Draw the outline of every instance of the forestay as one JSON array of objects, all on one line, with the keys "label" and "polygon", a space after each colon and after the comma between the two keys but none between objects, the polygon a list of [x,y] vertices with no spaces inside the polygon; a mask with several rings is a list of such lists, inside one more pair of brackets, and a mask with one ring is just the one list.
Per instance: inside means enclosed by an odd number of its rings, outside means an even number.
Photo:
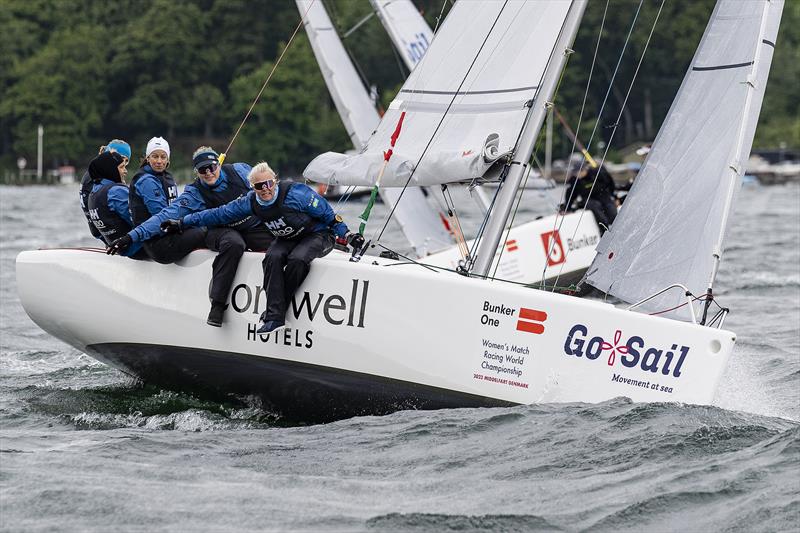
[{"label": "forestay", "polygon": [[412,72],[362,153],[350,156],[331,152],[320,155],[309,164],[303,175],[310,180],[347,185],[372,185],[384,161],[383,153],[403,111],[407,113],[400,136],[381,182],[382,187],[405,186],[411,176],[410,185],[430,185],[480,179],[499,157],[513,150],[528,111],[527,105],[535,95],[549,58],[540,50],[551,50],[560,32],[571,3],[560,0],[514,1],[503,2],[456,2],[419,66]]},{"label": "forestay", "polygon": [[[675,283],[684,284],[694,295],[702,295],[713,284],[733,199],[740,186],[751,146],[768,76],[783,5],[783,0],[720,0],[715,8],[697,51],[664,123],[619,215],[597,247],[597,255],[585,278],[594,287],[630,303],[637,302]],[[672,290],[642,305],[643,309],[653,312],[671,309],[686,301],[682,291]],[[670,313],[674,318],[689,319],[688,309],[677,309]]]},{"label": "forestay", "polygon": [[406,66],[411,70],[419,63],[433,40],[433,33],[419,12],[410,0],[370,0],[383,25],[389,34],[391,39],[399,51]]}]

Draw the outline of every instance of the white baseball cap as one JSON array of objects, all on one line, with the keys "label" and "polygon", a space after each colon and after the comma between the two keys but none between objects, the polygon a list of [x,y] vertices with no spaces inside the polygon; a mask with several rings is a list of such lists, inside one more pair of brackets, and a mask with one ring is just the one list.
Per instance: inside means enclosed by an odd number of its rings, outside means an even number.
[{"label": "white baseball cap", "polygon": [[170,156],[170,150],[169,143],[162,137],[154,137],[149,140],[147,144],[145,157],[149,157],[155,150],[163,150],[166,154],[168,159]]}]

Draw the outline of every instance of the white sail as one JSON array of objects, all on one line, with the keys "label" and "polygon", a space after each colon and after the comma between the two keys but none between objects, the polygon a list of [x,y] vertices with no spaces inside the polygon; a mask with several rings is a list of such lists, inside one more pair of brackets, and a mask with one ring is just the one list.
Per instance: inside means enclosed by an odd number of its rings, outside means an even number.
[{"label": "white sail", "polygon": [[[356,150],[361,150],[380,121],[380,117],[370,97],[341,42],[321,1],[297,0],[297,5],[301,15],[305,14],[305,28],[313,51],[337,110]],[[385,189],[381,190],[381,196],[388,206],[396,206],[394,216],[418,258],[453,245],[452,238],[441,222],[437,213],[433,210],[422,192],[417,188],[409,188],[403,193],[402,202],[398,203],[399,191]]]},{"label": "white sail", "polygon": [[[714,278],[733,198],[738,190],[752,143],[772,57],[784,0],[719,0],[676,98],[624,205],[610,230],[603,237],[597,248],[597,255],[585,278],[590,284],[629,303],[640,301],[675,283],[682,284],[695,295],[704,295]],[[673,290],[643,304],[642,309],[655,312],[673,308],[686,301],[682,291]],[[677,309],[670,316],[687,319],[691,316],[687,309]]]},{"label": "white sail", "polygon": [[359,149],[365,144],[380,122],[380,117],[338,36],[321,1],[297,0],[298,11],[305,16],[304,25],[314,54],[320,67],[331,97],[354,146]]},{"label": "white sail", "polygon": [[418,64],[433,41],[433,32],[410,0],[369,0],[395,46],[399,51],[404,62],[410,72]]},{"label": "white sail", "polygon": [[483,177],[493,162],[514,149],[528,112],[528,105],[537,91],[549,59],[541,50],[552,50],[572,3],[559,0],[515,1],[504,2],[458,2],[451,10],[419,67],[412,72],[362,153],[351,156],[329,152],[319,156],[309,164],[304,173],[309,180],[348,185],[373,185],[383,164],[383,154],[403,112],[406,116],[391,159],[381,181],[382,186],[404,186],[415,171],[409,185],[429,185],[462,181]]}]

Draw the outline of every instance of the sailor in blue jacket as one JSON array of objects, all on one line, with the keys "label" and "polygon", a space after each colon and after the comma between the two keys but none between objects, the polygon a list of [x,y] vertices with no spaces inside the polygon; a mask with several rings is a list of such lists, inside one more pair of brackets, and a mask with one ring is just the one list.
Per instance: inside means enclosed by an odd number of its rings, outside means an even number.
[{"label": "sailor in blue jacket", "polygon": [[[132,226],[128,203],[129,191],[123,179],[127,158],[116,152],[103,152],[89,163],[88,173],[93,185],[86,202],[88,214],[93,226],[106,244],[110,243],[126,234]],[[141,245],[134,245],[125,250],[124,255],[138,259],[146,259],[146,255],[141,249]]]},{"label": "sailor in blue jacket", "polygon": [[[211,147],[201,146],[193,154],[194,169],[197,176],[172,203],[131,230],[127,236],[133,244],[144,242],[147,250],[149,242],[167,240],[201,230],[194,228],[182,233],[165,235],[160,228],[160,224],[170,219],[179,219],[186,215],[221,206],[248,194],[251,189],[247,176],[251,168],[247,163],[219,164],[219,155]],[[231,286],[241,258],[245,250],[265,251],[274,239],[271,233],[255,218],[248,214],[241,217],[221,223],[202,224],[209,227],[203,242],[209,249],[219,252],[212,265],[212,280],[209,291],[211,306],[207,321],[210,326],[221,327]],[[181,258],[191,251],[187,249]]]},{"label": "sailor in blue jacket", "polygon": [[[82,210],[87,221],[92,235],[105,243],[101,233],[98,231],[89,214],[88,201],[89,196],[93,189],[94,183],[88,171],[84,174],[81,180],[79,194],[79,200]],[[131,149],[128,143],[119,139],[113,139],[106,145],[100,147],[98,155],[107,152],[116,152],[123,156],[123,164],[120,177],[124,180],[128,168],[126,168],[131,156]]]},{"label": "sailor in blue jacket", "polygon": [[350,233],[342,218],[334,212],[329,203],[306,185],[289,181],[278,182],[275,174],[268,164],[262,162],[253,167],[248,178],[255,190],[247,195],[220,207],[187,215],[181,219],[166,221],[162,227],[168,233],[180,231],[185,226],[221,225],[247,217],[257,217],[276,239],[267,251],[263,262],[264,274],[264,285],[267,295],[267,309],[261,316],[262,324],[257,333],[268,333],[285,328],[285,316],[289,301],[308,274],[311,261],[330,252],[334,245],[334,236],[343,239],[355,248],[360,249],[365,241],[359,233]]},{"label": "sailor in blue jacket", "polygon": [[[178,195],[177,183],[168,171],[170,151],[169,143],[163,137],[153,137],[148,141],[144,160],[139,170],[131,180],[129,204],[133,226],[137,228],[169,206],[173,205]],[[158,222],[150,224],[157,230],[145,236],[141,230],[131,232],[110,244],[107,252],[112,255],[125,249],[133,243],[144,243],[143,248],[149,257],[159,263],[168,264],[180,260],[193,250],[205,246],[206,228],[196,228],[182,234],[163,237],[158,230]]]}]

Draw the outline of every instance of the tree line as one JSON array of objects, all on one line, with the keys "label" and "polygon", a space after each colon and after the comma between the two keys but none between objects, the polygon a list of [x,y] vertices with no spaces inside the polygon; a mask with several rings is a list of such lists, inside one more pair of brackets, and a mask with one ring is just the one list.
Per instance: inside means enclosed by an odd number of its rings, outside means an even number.
[{"label": "tree line", "polygon": [[[135,154],[141,155],[148,137],[164,135],[173,146],[173,166],[187,166],[192,149],[202,143],[224,150],[300,19],[294,0],[199,0],[0,0],[0,24],[5,30],[0,45],[0,168],[14,168],[17,156],[35,160],[38,124],[45,126],[45,166],[72,164],[83,169],[101,144],[115,136],[130,141]],[[579,134],[585,142],[596,125],[595,144],[609,141],[614,124],[619,126],[611,148],[652,140],[675,95],[714,6],[714,0],[666,0],[626,106],[620,110],[662,0],[609,0],[590,0],[555,101],[560,111],[574,127],[586,92],[585,111]],[[349,141],[331,101],[307,39],[301,30],[233,146],[229,159],[254,162],[266,159],[282,173],[299,172],[319,152],[350,149]],[[800,147],[800,66],[800,0],[787,0],[755,143],[756,148]],[[370,18],[343,41],[368,85],[377,86],[384,107],[392,100],[407,74],[377,17]],[[341,36],[372,12],[368,0],[323,0]],[[413,0],[433,28],[451,6],[451,0]],[[562,135],[555,136],[555,156],[565,156],[572,144]],[[597,116],[607,92],[609,100],[601,116]],[[594,62],[593,78],[586,93],[588,75]],[[620,58],[629,30],[631,37]]]}]

